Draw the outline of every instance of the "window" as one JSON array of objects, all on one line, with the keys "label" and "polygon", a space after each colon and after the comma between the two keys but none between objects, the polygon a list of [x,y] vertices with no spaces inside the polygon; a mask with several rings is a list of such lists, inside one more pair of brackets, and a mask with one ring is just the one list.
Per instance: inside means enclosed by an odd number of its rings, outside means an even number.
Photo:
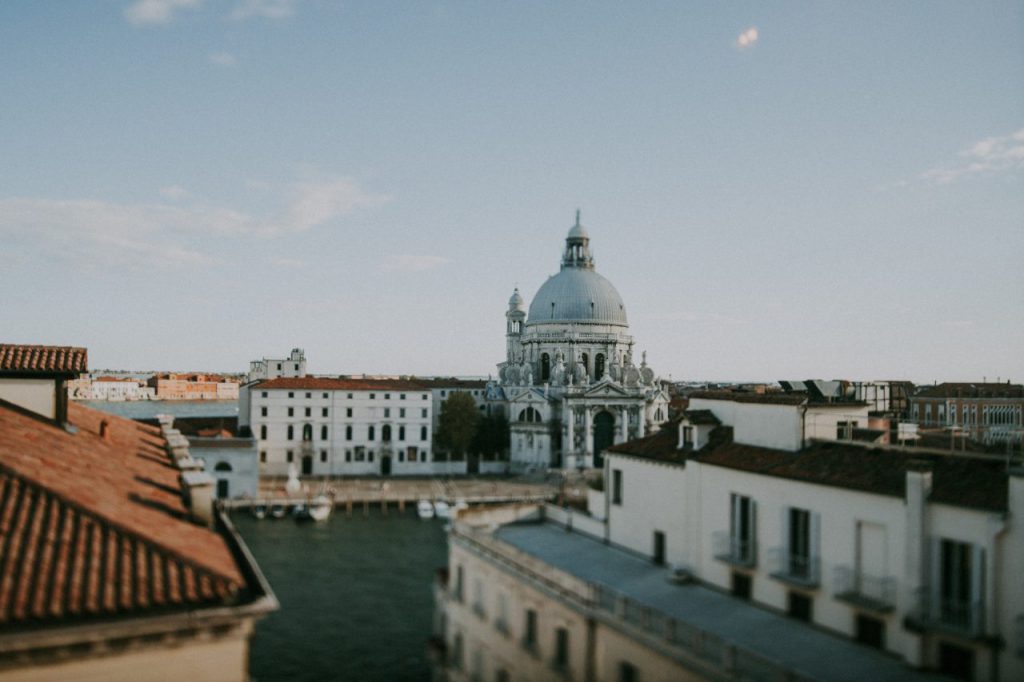
[{"label": "window", "polygon": [[268,397],[268,393],[265,391],[261,392],[261,398],[266,398]]},{"label": "window", "polygon": [[422,394],[421,399],[426,400],[428,399],[428,395],[426,394]]},{"label": "window", "polygon": [[400,398],[401,400],[405,400],[406,398],[406,394],[402,393],[404,394],[400,394]]},{"label": "window", "polygon": [[292,425],[288,425],[287,430],[287,440],[293,440],[293,432],[294,428]]},{"label": "window", "polygon": [[267,459],[267,455],[266,451],[260,451],[260,462],[262,463],[266,463]]},{"label": "window", "polygon": [[351,418],[353,415],[353,410],[351,407],[347,408],[346,409],[346,417]]},{"label": "window", "polygon": [[783,521],[782,525],[785,530],[783,540],[785,544],[782,549],[779,570],[782,578],[794,580],[804,583],[818,583],[818,559],[819,515],[808,510],[791,507],[782,507]]},{"label": "window", "polygon": [[384,408],[384,417],[386,418],[390,418],[390,408]]},{"label": "window", "polygon": [[406,433],[404,424],[403,426],[399,426],[399,433],[398,440],[400,441],[404,441],[405,439]]},{"label": "window", "polygon": [[324,407],[323,409],[322,407],[322,417],[328,417],[328,408]]},{"label": "window", "polygon": [[422,408],[421,413],[421,417],[423,418],[427,418],[428,414],[426,413],[428,412],[426,408]]},{"label": "window", "polygon": [[375,393],[370,393],[368,398],[372,400],[375,399]]},{"label": "window", "polygon": [[618,682],[639,682],[639,670],[632,664],[625,661],[620,661],[619,670]]},{"label": "window", "polygon": [[595,356],[595,361],[594,374],[595,380],[599,380],[604,376],[605,370],[605,355],[600,353]]},{"label": "window", "polygon": [[311,409],[310,407],[306,407],[305,410],[305,417],[311,417]]},{"label": "window", "polygon": [[494,623],[497,630],[504,634],[508,634],[509,630],[508,617],[508,600],[507,595],[503,592],[499,592],[497,598],[497,612]]},{"label": "window", "polygon": [[811,622],[813,617],[813,601],[811,597],[801,593],[791,591],[788,594],[787,614],[794,619],[807,622]]},{"label": "window", "polygon": [[328,426],[326,425],[322,425],[321,428],[321,440],[328,440]]},{"label": "window", "polygon": [[289,463],[293,462],[294,456],[294,454],[292,450],[287,450],[286,455],[286,461]]},{"label": "window", "polygon": [[324,399],[328,399],[329,397],[328,393],[324,392],[326,393],[322,393],[322,398]]},{"label": "window", "polygon": [[321,450],[320,453],[320,460],[322,463],[326,463],[328,455],[327,450]]},{"label": "window", "polygon": [[533,609],[527,609],[525,613],[525,623],[523,641],[523,647],[530,650],[535,650],[537,645],[537,612]]},{"label": "window", "polygon": [[613,477],[612,502],[614,504],[621,505],[623,496],[622,489],[623,478],[621,470],[615,469],[612,471]]},{"label": "window", "polygon": [[294,408],[292,407],[288,407],[287,410],[287,416],[292,417],[294,416]]},{"label": "window", "polygon": [[352,400],[353,398],[353,393],[348,393],[347,395],[347,399]]},{"label": "window", "polygon": [[853,438],[853,430],[858,427],[858,421],[839,421],[837,424],[837,440],[848,440]]},{"label": "window", "polygon": [[306,442],[313,440],[313,428],[311,424],[304,424],[302,432],[302,440]]},{"label": "window", "polygon": [[932,573],[933,577],[932,599],[936,604],[931,615],[944,624],[973,632],[981,627],[981,608],[984,601],[984,549],[971,544],[947,539],[933,541]]},{"label": "window", "polygon": [[426,426],[422,426],[420,432],[420,437],[421,441],[427,441],[428,439],[428,430]]},{"label": "window", "polygon": [[288,398],[294,398],[294,392],[289,392],[288,394]]},{"label": "window", "polygon": [[399,411],[399,418],[405,418],[406,416],[406,412],[405,408],[400,408]]},{"label": "window", "polygon": [[267,438],[268,427],[265,425],[261,425],[260,430],[260,439],[262,440],[266,440]]},{"label": "window", "polygon": [[736,597],[746,600],[750,600],[752,593],[752,577],[747,574],[734,571],[731,575],[731,594]]},{"label": "window", "polygon": [[368,428],[368,440],[372,441],[375,440],[375,428],[372,424]]},{"label": "window", "polygon": [[755,531],[756,511],[756,503],[749,497],[733,493],[730,497],[730,504],[729,557],[732,561],[749,565],[754,565],[756,556]]},{"label": "window", "polygon": [[305,392],[305,398],[307,399],[311,399],[312,395],[311,392],[307,392],[306,394]]},{"label": "window", "polygon": [[265,407],[261,407],[261,416],[265,416],[264,417],[268,416],[268,408],[264,406]]},{"label": "window", "polygon": [[347,462],[351,462],[352,460],[352,452],[350,449],[346,449],[345,454],[345,461]]},{"label": "window", "polygon": [[390,442],[392,434],[391,426],[386,424],[382,427],[381,436],[381,440],[384,442]]},{"label": "window", "polygon": [[444,398],[446,397],[446,392],[447,391],[443,390],[441,392],[441,397]]},{"label": "window", "polygon": [[541,357],[541,381],[548,381],[550,377],[550,357],[548,353],[543,353]]},{"label": "window", "polygon": [[693,426],[683,426],[683,447],[692,447],[694,443],[693,434]]},{"label": "window", "polygon": [[531,406],[530,406],[521,411],[518,418],[518,422],[536,423],[541,422],[542,418],[538,410]]},{"label": "window", "polygon": [[384,395],[384,399],[386,400],[390,400],[390,396],[391,397],[389,393],[387,393]]},{"label": "window", "polygon": [[282,368],[282,364],[278,362],[276,366],[277,370],[281,370]]},{"label": "window", "polygon": [[653,562],[658,565],[663,565],[665,562],[666,556],[666,541],[664,532],[660,531],[654,531],[653,536]]},{"label": "window", "polygon": [[345,434],[345,438],[347,441],[351,441],[352,439],[353,434],[353,430],[351,425],[347,426],[346,425]]},{"label": "window", "polygon": [[553,663],[556,668],[564,670],[569,666],[569,632],[567,628],[563,627],[558,627],[555,633],[555,654]]}]

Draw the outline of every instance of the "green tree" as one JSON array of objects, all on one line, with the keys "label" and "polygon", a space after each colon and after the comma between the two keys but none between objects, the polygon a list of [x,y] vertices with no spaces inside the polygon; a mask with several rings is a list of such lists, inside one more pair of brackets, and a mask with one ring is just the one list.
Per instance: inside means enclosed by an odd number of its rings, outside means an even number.
[{"label": "green tree", "polygon": [[471,445],[471,451],[480,454],[485,458],[502,459],[509,446],[510,433],[508,420],[502,413],[480,417],[475,436]]},{"label": "green tree", "polygon": [[436,439],[437,445],[446,450],[455,458],[461,459],[469,450],[475,436],[480,416],[474,399],[468,392],[459,391],[451,393],[442,404]]}]

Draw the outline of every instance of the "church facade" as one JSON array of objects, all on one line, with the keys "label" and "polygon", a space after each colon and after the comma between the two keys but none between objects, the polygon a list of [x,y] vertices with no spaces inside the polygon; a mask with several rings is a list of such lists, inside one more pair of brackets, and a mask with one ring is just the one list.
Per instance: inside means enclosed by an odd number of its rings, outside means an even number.
[{"label": "church facade", "polygon": [[506,316],[506,359],[498,365],[498,380],[487,387],[489,400],[503,404],[510,423],[510,460],[514,470],[555,467],[577,468],[602,467],[602,454],[608,446],[648,435],[667,418],[669,397],[647,362],[645,352],[637,365],[623,301],[612,283],[596,272],[586,229],[580,224],[578,211],[576,221],[568,233],[560,270],[542,285],[527,308],[517,288],[510,299]]}]

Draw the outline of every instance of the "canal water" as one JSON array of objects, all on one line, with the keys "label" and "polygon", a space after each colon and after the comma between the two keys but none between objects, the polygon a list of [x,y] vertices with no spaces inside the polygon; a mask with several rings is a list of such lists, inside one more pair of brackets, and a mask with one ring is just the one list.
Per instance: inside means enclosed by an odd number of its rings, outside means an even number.
[{"label": "canal water", "polygon": [[434,572],[447,562],[447,544],[441,521],[419,519],[411,508],[402,516],[393,507],[387,516],[374,509],[367,518],[357,509],[350,518],[339,508],[326,523],[297,524],[290,520],[257,520],[242,511],[232,517],[280,601],[281,609],[259,622],[251,642],[250,673],[256,682],[315,680],[429,680],[426,644],[431,634]]}]

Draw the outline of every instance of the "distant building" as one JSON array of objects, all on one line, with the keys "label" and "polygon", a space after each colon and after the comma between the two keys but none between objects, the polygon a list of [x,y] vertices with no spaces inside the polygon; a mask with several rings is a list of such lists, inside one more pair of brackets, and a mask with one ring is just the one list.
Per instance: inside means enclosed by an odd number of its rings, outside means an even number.
[{"label": "distant building", "polygon": [[506,313],[506,359],[498,365],[499,379],[491,388],[490,399],[501,406],[509,418],[511,435],[510,455],[512,467],[518,470],[554,467],[602,467],[602,452],[613,444],[643,436],[668,418],[669,396],[646,361],[646,353],[637,367],[624,304],[615,287],[595,270],[588,231],[580,224],[578,212],[576,222],[568,232],[560,270],[539,288],[528,309],[518,289],[511,296]]},{"label": "distant building", "polygon": [[259,463],[256,439],[248,435],[240,435],[236,418],[196,417],[179,417],[175,419],[162,417],[167,427],[174,426],[188,441],[192,457],[204,463],[204,470],[215,479],[217,499],[229,499],[246,497],[255,498],[259,493]]},{"label": "distant building", "polygon": [[276,359],[264,358],[260,360],[254,360],[250,362],[250,368],[245,381],[249,382],[272,379],[280,377],[306,377],[306,361],[303,349],[295,348],[291,352],[288,358]]},{"label": "distant building", "polygon": [[910,399],[910,420],[921,427],[932,428],[942,427],[959,430],[978,442],[991,443],[1021,443],[1024,436],[1024,385],[1005,383],[956,383],[948,382],[932,386],[921,387]]},{"label": "distant building", "polygon": [[92,380],[90,390],[92,400],[120,401],[146,399],[152,399],[155,395],[155,389],[146,385],[143,381],[126,377],[100,376]]},{"label": "distant building", "polygon": [[932,672],[967,680],[1024,680],[1024,470],[999,458],[953,456],[923,449],[871,445],[836,439],[842,422],[860,419],[870,406],[813,406],[807,396],[729,398],[696,395],[680,419],[648,437],[612,446],[606,453],[602,493],[592,492],[590,514],[553,507],[511,507],[460,514],[451,532],[449,564],[438,585],[440,657],[448,679],[672,680],[676,679],[929,680]]},{"label": "distant building", "polygon": [[231,523],[213,506],[213,481],[189,454],[187,443],[174,429],[149,426],[67,402],[66,382],[86,370],[86,349],[0,345],[0,511],[3,547],[0,558],[0,680],[74,679],[79,680],[248,680],[249,642],[256,620],[277,608],[276,600]]},{"label": "distant building", "polygon": [[239,386],[238,382],[216,375],[189,373],[191,374],[161,373],[153,376],[147,380],[147,385],[155,390],[155,398],[159,400],[239,400]]}]

